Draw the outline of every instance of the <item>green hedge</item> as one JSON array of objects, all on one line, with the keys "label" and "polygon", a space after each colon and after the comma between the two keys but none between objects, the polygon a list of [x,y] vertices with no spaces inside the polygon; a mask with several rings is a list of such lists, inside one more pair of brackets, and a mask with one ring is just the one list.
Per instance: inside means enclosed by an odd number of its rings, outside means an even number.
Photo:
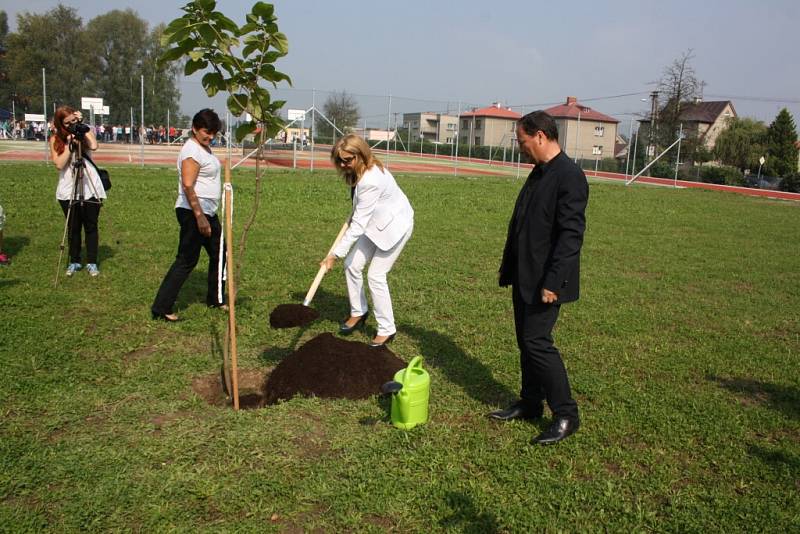
[{"label": "green hedge", "polygon": [[706,183],[719,184],[738,186],[744,186],[746,183],[743,175],[740,170],[734,167],[724,166],[708,166],[702,168],[700,173],[701,181]]},{"label": "green hedge", "polygon": [[779,185],[779,189],[782,191],[793,192],[800,193],[800,173],[796,173],[782,178]]}]

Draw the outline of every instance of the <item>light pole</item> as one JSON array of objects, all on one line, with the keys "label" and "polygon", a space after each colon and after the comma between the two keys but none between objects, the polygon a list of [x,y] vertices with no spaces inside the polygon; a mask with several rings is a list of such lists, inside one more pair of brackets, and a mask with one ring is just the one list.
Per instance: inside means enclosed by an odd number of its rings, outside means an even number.
[{"label": "light pole", "polygon": [[649,138],[649,143],[647,149],[648,162],[650,157],[655,155],[654,137],[656,130],[656,125],[658,110],[658,99],[659,91],[654,91],[650,94],[651,100],[650,127]]}]

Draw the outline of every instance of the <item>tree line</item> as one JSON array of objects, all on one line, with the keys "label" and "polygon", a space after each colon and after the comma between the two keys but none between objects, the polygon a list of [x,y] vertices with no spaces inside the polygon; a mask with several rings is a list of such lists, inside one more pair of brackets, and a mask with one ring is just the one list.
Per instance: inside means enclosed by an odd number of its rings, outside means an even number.
[{"label": "tree line", "polygon": [[68,105],[75,108],[80,107],[81,97],[100,97],[109,108],[110,115],[103,118],[103,122],[111,124],[128,123],[133,107],[135,123],[140,121],[141,76],[144,76],[144,124],[160,124],[166,121],[168,109],[177,120],[180,97],[177,79],[183,65],[177,62],[160,65],[156,60],[165,50],[161,43],[164,24],[152,28],[132,9],[108,11],[84,24],[76,9],[60,4],[54,8],[42,14],[25,12],[17,15],[17,31],[9,32],[7,13],[0,11],[0,108],[16,110],[18,119],[25,113],[41,114],[43,110],[43,68],[46,80],[48,116],[52,116],[53,106]]}]

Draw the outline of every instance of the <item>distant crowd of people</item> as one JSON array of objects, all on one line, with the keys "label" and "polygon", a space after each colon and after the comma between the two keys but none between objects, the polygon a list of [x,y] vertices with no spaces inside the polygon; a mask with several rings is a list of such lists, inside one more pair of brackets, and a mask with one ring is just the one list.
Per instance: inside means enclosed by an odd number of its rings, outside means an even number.
[{"label": "distant crowd of people", "polygon": [[[100,124],[93,127],[93,132],[96,139],[101,142],[134,143],[140,143],[140,135],[144,135],[145,142],[149,144],[158,144],[173,143],[181,139],[184,135],[184,130],[173,126],[167,128],[162,125],[157,126],[151,125],[145,127],[143,133],[141,128],[134,128],[132,135],[131,125],[120,125]],[[0,123],[0,139],[11,139],[44,140],[50,137],[54,130],[51,124],[48,128],[44,122],[38,121],[12,121],[4,118]]]},{"label": "distant crowd of people", "polygon": [[29,139],[44,140],[47,136],[46,127],[44,122],[28,121],[13,121],[6,119],[0,120],[0,139]]}]

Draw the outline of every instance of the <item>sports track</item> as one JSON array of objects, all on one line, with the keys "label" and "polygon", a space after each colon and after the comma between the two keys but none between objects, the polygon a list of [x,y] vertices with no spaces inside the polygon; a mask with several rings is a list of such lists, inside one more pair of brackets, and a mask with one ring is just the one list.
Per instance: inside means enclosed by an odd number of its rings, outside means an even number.
[{"label": "sports track", "polygon": [[[443,174],[450,175],[526,176],[532,166],[522,164],[519,169],[515,164],[488,161],[474,158],[466,159],[460,157],[456,164],[450,156],[442,155],[436,157],[432,155],[376,150],[385,164],[395,173]],[[140,145],[130,145],[119,143],[103,143],[94,156],[94,160],[99,163],[115,165],[135,165],[174,166],[180,145],[145,145],[143,153]],[[775,191],[642,176],[636,182],[660,186],[724,191],[743,195],[800,202],[800,193]],[[47,161],[44,145],[40,142],[0,140],[0,161]],[[264,160],[268,165],[285,168],[311,169],[312,162],[310,150],[297,151],[296,158],[291,150],[269,150],[265,151]],[[315,148],[313,162],[314,168],[330,170],[333,166],[328,157],[330,146],[322,145]],[[625,174],[587,170],[587,176],[617,182],[625,182]],[[231,158],[235,165],[245,156],[240,149],[235,149]],[[251,158],[241,164],[248,167],[255,167],[255,160]],[[218,148],[214,151],[221,158],[226,156],[225,148]]]}]

